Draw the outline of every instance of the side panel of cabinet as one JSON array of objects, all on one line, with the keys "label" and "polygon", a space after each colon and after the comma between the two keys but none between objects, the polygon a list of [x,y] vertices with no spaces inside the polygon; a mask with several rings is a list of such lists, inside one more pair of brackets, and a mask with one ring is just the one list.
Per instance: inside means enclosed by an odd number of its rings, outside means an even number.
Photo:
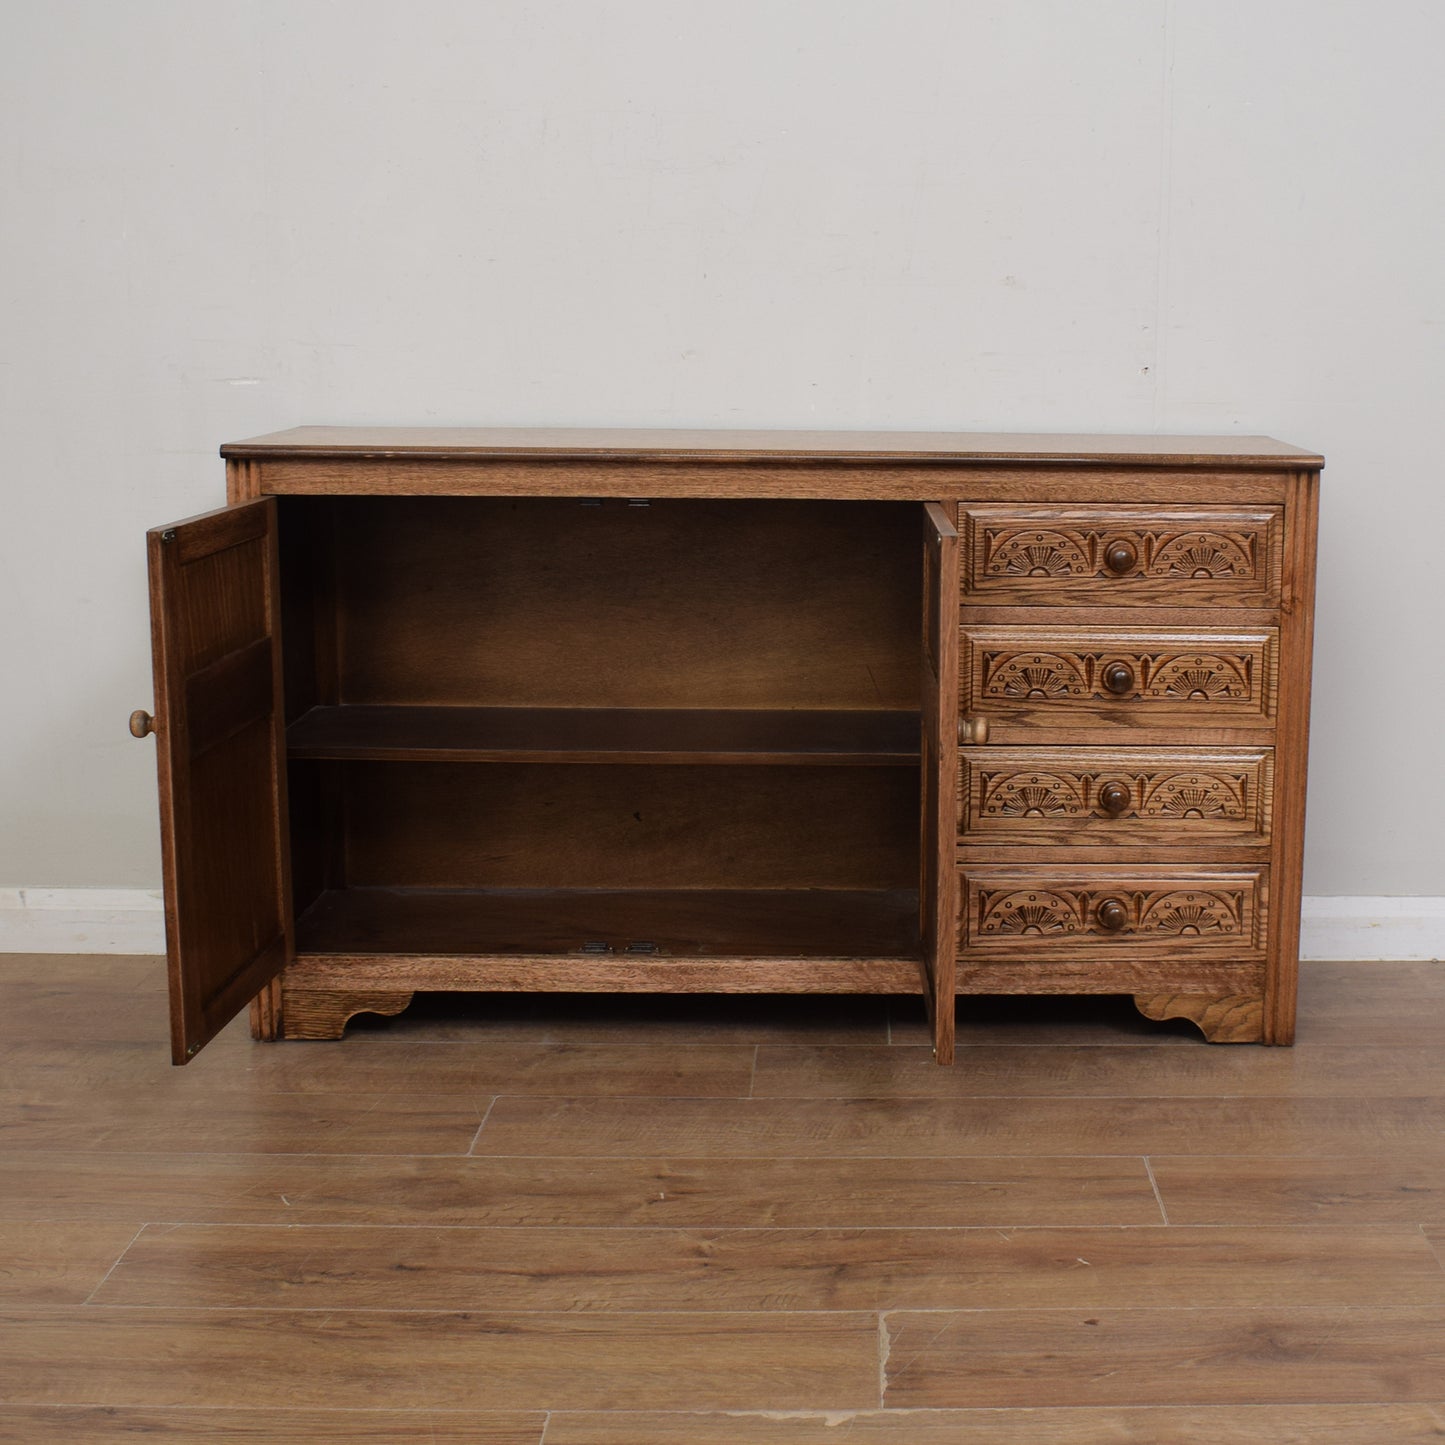
[{"label": "side panel of cabinet", "polygon": [[159,782],[173,1062],[189,1060],[283,968],[288,959],[290,918],[279,634],[276,503],[267,497],[148,532]]},{"label": "side panel of cabinet", "polygon": [[951,1063],[954,1050],[957,890],[956,852],[959,752],[957,747],[959,666],[958,643],[959,535],[942,505],[925,503],[923,522],[922,771],[921,908],[926,992],[937,1063]]}]

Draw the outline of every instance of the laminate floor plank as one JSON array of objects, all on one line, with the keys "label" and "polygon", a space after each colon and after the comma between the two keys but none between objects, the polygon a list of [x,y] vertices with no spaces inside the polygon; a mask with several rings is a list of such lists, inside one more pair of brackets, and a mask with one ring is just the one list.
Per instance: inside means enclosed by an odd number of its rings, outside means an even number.
[{"label": "laminate floor plank", "polygon": [[43,1090],[0,1092],[0,1153],[12,1149],[201,1152],[461,1154],[467,1150],[491,1100],[419,1094],[302,1094],[208,1091],[195,1080],[180,1088],[101,1090],[49,1098]]},{"label": "laminate floor plank", "polygon": [[90,1306],[0,1315],[0,1371],[8,1404],[55,1404],[158,1408],[178,1406],[349,1409],[364,1401],[392,1410],[544,1410],[558,1408],[767,1409],[876,1407],[879,1403],[878,1324],[875,1315],[705,1314],[523,1314],[180,1310]]},{"label": "laminate floor plank", "polygon": [[5,1008],[0,1011],[0,1044],[18,1041],[55,1040],[77,1045],[104,1045],[118,1042],[154,1045],[169,1038],[169,1019],[164,992],[147,983],[128,989],[106,988],[92,989],[76,982],[46,982],[42,976],[31,982],[7,981],[4,985]]},{"label": "laminate floor plank", "polygon": [[215,1445],[258,1445],[262,1442],[285,1442],[290,1445],[391,1445],[412,1440],[422,1445],[540,1445],[547,1415],[541,1412],[449,1412],[421,1409],[405,1411],[340,1407],[324,1410],[229,1408],[125,1408],[86,1406],[0,1406],[0,1441],[28,1445],[128,1445],[139,1437],[192,1445],[200,1440]]},{"label": "laminate floor plank", "polygon": [[499,1098],[477,1138],[473,1153],[592,1156],[688,1153],[699,1156],[850,1156],[1244,1154],[1270,1156],[1415,1149],[1445,1159],[1440,1103],[1437,1099],[1113,1098],[1104,1106],[1092,1099],[878,1100],[749,1099],[744,1101],[591,1099],[571,1100]]},{"label": "laminate floor plank", "polygon": [[1129,1306],[1218,1307],[1445,1304],[1445,1273],[1420,1230],[1154,1228],[1002,1230],[876,1229],[872,1230],[464,1229],[164,1225],[145,1228],[92,1297],[96,1304],[191,1308],[552,1311],[854,1311],[913,1309],[1115,1308]]},{"label": "laminate floor plank", "polygon": [[1307,962],[1301,966],[1297,1041],[1312,1044],[1436,1047],[1445,1027],[1445,971],[1438,962],[1319,962]]},{"label": "laminate floor plank", "polygon": [[164,969],[158,958],[0,957],[0,1309],[0,1440],[410,1440],[515,1445],[882,1445],[1109,1445],[1396,1444],[1445,1437],[1445,970],[1437,964],[1305,964],[1295,1049],[1207,1047],[1189,1023],[1144,1021],[1127,998],[962,999],[958,1065],[932,1065],[918,999],[429,995],[397,1019],[359,1018],[341,1043],[257,1045],[239,1019],[185,1070],[167,1063]]},{"label": "laminate floor plank", "polygon": [[1445,1097],[1445,1051],[1438,1046],[1403,1048],[1297,1045],[1292,1048],[1240,1048],[1209,1045],[1200,1040],[1198,1046],[1150,1050],[1135,1046],[1015,1047],[976,1044],[959,1049],[953,1069],[932,1067],[928,1049],[920,1047],[759,1048],[754,1097],[840,1098],[1129,1097]]},{"label": "laminate floor plank", "polygon": [[1315,1158],[1266,1158],[1154,1156],[1149,1163],[1170,1221],[1180,1225],[1314,1225],[1445,1224],[1445,1160],[1436,1154],[1408,1150],[1389,1154],[1363,1150],[1356,1155]]},{"label": "laminate floor plank", "polygon": [[1340,1404],[1438,1400],[1445,1375],[1445,1309],[1364,1307],[1327,1309],[1167,1309],[938,1312],[889,1315],[885,1405],[898,1408],[1141,1405]]},{"label": "laminate floor plank", "polygon": [[243,1154],[30,1152],[0,1150],[0,1199],[11,1218],[218,1223],[324,1223],[458,1226],[691,1226],[806,1227],[1092,1225],[1154,1225],[1163,1221],[1144,1161],[1138,1158],[863,1159],[422,1157]]},{"label": "laminate floor plank", "polygon": [[674,1050],[628,1044],[458,1043],[441,1046],[425,1039],[373,1036],[332,1044],[208,1049],[183,1070],[170,1069],[168,1051],[164,1045],[120,1043],[89,1054],[57,1041],[17,1041],[0,1049],[0,1091],[44,1091],[49,1097],[116,1089],[148,1089],[181,1095],[241,1090],[358,1095],[406,1093],[488,1095],[503,1092],[534,1095],[647,1095],[739,1098],[749,1092],[755,1051],[752,1045],[704,1046]]},{"label": "laminate floor plank", "polygon": [[39,984],[51,988],[72,988],[87,995],[102,992],[149,992],[164,1000],[166,985],[166,964],[164,958],[155,955],[85,954],[44,954],[0,953],[0,985],[7,993],[18,985],[25,988]]},{"label": "laminate floor plank", "polygon": [[549,1418],[546,1445],[1428,1445],[1445,1440],[1445,1406],[1413,1405],[1142,1407],[946,1410],[890,1409],[885,1411],[770,1414],[630,1413],[589,1414],[560,1412]]},{"label": "laminate floor plank", "polygon": [[[0,1218],[0,1307],[33,1304],[81,1304],[87,1300],[138,1233],[132,1224],[18,1221]],[[5,1196],[0,1192],[0,1211],[5,1211]]]}]

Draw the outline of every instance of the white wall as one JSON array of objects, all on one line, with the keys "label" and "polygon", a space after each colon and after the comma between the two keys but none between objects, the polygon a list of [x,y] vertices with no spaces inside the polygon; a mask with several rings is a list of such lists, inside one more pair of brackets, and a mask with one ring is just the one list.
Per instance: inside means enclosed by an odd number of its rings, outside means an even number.
[{"label": "white wall", "polygon": [[142,529],[221,501],[220,441],[303,422],[539,423],[1265,432],[1327,453],[1307,891],[1318,894],[1445,893],[1445,773],[1433,755],[1445,707],[1440,556],[1445,514],[1433,442],[1441,386],[1445,151],[1437,91],[1445,7],[1422,0],[519,0],[11,0],[0,17],[1,593],[5,700],[0,706],[0,885],[149,887],[158,879],[152,746],[127,738],[125,715],[151,701]]}]

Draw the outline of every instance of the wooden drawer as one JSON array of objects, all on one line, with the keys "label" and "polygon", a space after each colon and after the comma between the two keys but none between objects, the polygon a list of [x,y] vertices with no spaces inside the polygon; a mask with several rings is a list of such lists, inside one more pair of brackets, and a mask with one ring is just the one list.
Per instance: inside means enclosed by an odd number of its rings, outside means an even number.
[{"label": "wooden drawer", "polygon": [[1162,844],[1268,845],[1271,837],[1273,749],[1193,749],[1032,747],[973,747],[962,750],[958,796],[958,835],[961,843],[1110,846],[1123,847]]},{"label": "wooden drawer", "polygon": [[1278,606],[1282,557],[1282,509],[1278,507],[1181,509],[1140,505],[1056,507],[960,503],[958,520],[962,543],[962,599],[982,605],[1205,606]]},{"label": "wooden drawer", "polygon": [[964,626],[961,639],[961,707],[964,714],[1041,727],[1084,728],[1098,725],[1136,727],[1267,727],[1274,721],[1279,633],[1273,627],[1241,632],[1216,629],[1194,631],[1016,626]]},{"label": "wooden drawer", "polygon": [[1267,871],[1088,864],[972,867],[961,869],[960,962],[974,956],[1052,959],[1070,956],[1107,958],[1224,956],[1233,959],[1262,959],[1266,942]]}]

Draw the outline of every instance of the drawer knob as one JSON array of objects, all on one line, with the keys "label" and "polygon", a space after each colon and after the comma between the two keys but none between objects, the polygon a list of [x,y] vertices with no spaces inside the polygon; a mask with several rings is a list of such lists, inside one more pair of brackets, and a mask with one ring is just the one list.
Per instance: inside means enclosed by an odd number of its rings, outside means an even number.
[{"label": "drawer knob", "polygon": [[1135,569],[1138,559],[1137,548],[1127,540],[1119,539],[1109,544],[1104,553],[1104,564],[1111,573],[1121,576],[1131,572]]},{"label": "drawer knob", "polygon": [[1125,784],[1112,780],[1101,787],[1098,794],[1098,802],[1103,811],[1111,817],[1119,817],[1130,804],[1130,790]]},{"label": "drawer knob", "polygon": [[144,710],[135,710],[130,716],[128,725],[130,734],[137,738],[143,738],[155,731],[154,718]]},{"label": "drawer knob", "polygon": [[1123,931],[1128,922],[1128,911],[1124,902],[1117,898],[1106,898],[1099,903],[1096,912],[1097,922],[1102,929],[1111,932]]},{"label": "drawer knob", "polygon": [[987,743],[989,730],[987,718],[982,717],[966,717],[960,719],[958,731],[959,745],[982,745]]},{"label": "drawer knob", "polygon": [[1103,685],[1111,694],[1124,695],[1134,691],[1135,682],[1133,669],[1126,663],[1116,660],[1105,667],[1102,674]]}]

